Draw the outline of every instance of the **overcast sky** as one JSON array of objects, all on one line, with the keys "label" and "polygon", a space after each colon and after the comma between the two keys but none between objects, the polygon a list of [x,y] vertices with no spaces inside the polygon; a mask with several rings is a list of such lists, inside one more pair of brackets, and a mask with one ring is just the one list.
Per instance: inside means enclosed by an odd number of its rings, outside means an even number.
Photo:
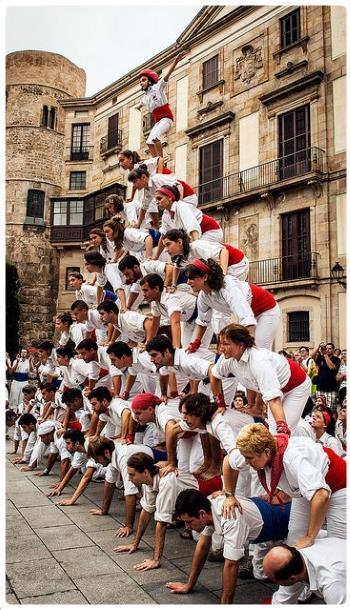
[{"label": "overcast sky", "polygon": [[8,6],[6,10],[6,53],[21,50],[43,50],[60,53],[85,70],[87,77],[86,96],[92,95],[174,42],[203,5],[194,3],[190,6],[91,6]]}]

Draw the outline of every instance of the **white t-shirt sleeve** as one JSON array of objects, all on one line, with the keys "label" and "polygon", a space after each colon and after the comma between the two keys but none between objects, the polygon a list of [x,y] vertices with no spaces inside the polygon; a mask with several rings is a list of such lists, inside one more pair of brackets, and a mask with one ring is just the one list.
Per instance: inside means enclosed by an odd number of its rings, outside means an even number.
[{"label": "white t-shirt sleeve", "polygon": [[196,320],[196,324],[203,326],[208,326],[211,321],[213,312],[212,308],[210,304],[206,299],[206,294],[202,291],[200,291],[197,301],[198,316]]},{"label": "white t-shirt sleeve", "polygon": [[197,231],[201,236],[201,228],[199,223],[194,213],[194,209],[192,205],[183,202],[181,203],[177,203],[177,212],[180,219],[182,227],[178,228],[183,228],[188,234],[192,231]]},{"label": "white t-shirt sleeve", "polygon": [[312,457],[308,451],[303,451],[300,446],[296,448],[290,446],[286,449],[283,460],[284,470],[287,479],[291,487],[298,486],[301,495],[309,501],[311,501],[315,493],[320,489],[325,489],[331,495],[331,490],[326,481],[319,465],[313,463]]},{"label": "white t-shirt sleeve", "polygon": [[280,383],[277,376],[275,369],[267,362],[266,363],[261,361],[257,362],[254,362],[254,357],[251,362],[251,370],[252,374],[255,378],[259,387],[259,391],[262,395],[263,400],[266,404],[270,400],[278,397],[282,398],[283,394],[280,388]]},{"label": "white t-shirt sleeve", "polygon": [[150,486],[146,485],[142,485],[142,490],[143,494],[141,499],[140,502],[141,506],[145,511],[150,513],[154,513],[156,509],[156,502],[157,494]]},{"label": "white t-shirt sleeve", "polygon": [[103,273],[96,273],[96,286],[101,287],[103,288],[106,284],[107,282],[107,278],[105,274]]},{"label": "white t-shirt sleeve", "polygon": [[239,511],[236,511],[236,518],[225,520],[222,527],[224,540],[223,555],[225,559],[237,561],[243,557],[245,552],[245,545],[249,538],[250,529],[244,517],[244,511],[242,515]]},{"label": "white t-shirt sleeve", "polygon": [[229,307],[231,312],[237,316],[239,324],[244,326],[248,326],[252,325],[256,326],[257,323],[251,307],[248,302],[246,298],[238,287],[232,286],[228,286],[221,289],[221,293],[224,299]]}]

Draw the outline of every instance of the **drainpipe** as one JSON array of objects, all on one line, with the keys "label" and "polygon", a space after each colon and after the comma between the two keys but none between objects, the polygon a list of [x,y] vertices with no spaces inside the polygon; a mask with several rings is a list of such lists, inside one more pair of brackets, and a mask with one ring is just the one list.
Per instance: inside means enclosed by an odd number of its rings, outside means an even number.
[{"label": "drainpipe", "polygon": [[[325,76],[324,87],[325,119],[325,155],[326,169],[328,174],[328,144],[329,140],[328,135],[328,116],[327,93],[327,77],[325,51],[325,35],[326,11],[330,11],[330,6],[322,6],[322,15],[323,31],[322,29],[323,37],[323,69]],[[331,313],[332,311],[332,290],[331,279],[329,279],[328,290],[328,296],[326,296],[326,340],[333,341],[333,333]],[[332,266],[330,236],[330,223],[329,186],[329,181],[327,178],[326,185],[326,198],[327,212],[328,234],[328,277],[331,278],[330,270]]]}]

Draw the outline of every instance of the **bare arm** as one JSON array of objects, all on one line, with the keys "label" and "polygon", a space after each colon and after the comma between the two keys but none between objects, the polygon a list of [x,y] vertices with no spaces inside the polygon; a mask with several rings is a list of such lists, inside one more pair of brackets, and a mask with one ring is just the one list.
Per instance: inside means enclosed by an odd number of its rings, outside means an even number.
[{"label": "bare arm", "polygon": [[96,469],[92,467],[88,467],[86,471],[80,481],[79,484],[72,497],[66,500],[62,500],[57,504],[62,505],[73,505],[83,493],[89,484],[91,480],[95,470]]},{"label": "bare arm", "polygon": [[329,369],[334,370],[337,368],[337,365],[333,363],[329,356],[325,354],[324,356],[325,360],[326,363]]},{"label": "bare arm", "polygon": [[172,313],[170,320],[171,324],[172,341],[174,349],[175,348],[180,348],[181,346],[181,330],[180,317],[180,313],[181,312],[177,311]]},{"label": "bare arm", "polygon": [[163,78],[167,82],[172,73],[176,67],[177,64],[187,55],[187,51],[185,52],[180,52],[175,58],[173,62],[166,73]]},{"label": "bare arm", "polygon": [[310,507],[308,528],[305,536],[297,541],[294,546],[297,548],[304,548],[308,546],[312,546],[324,522],[328,508],[329,502],[329,492],[325,489],[320,489],[315,492],[310,503]]},{"label": "bare arm", "polygon": [[223,246],[220,252],[220,258],[219,256],[220,261],[220,265],[223,271],[224,275],[227,273],[228,266],[229,260],[229,253],[226,247],[224,246]]}]

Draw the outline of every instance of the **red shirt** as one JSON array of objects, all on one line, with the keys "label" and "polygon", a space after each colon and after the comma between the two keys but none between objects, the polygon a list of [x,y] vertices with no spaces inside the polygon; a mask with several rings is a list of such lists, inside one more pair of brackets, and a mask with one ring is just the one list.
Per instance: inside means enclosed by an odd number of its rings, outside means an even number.
[{"label": "red shirt", "polygon": [[346,488],[346,464],[345,460],[338,455],[330,448],[323,447],[323,450],[327,453],[329,460],[329,467],[325,480],[331,489],[333,493],[341,489]]},{"label": "red shirt", "polygon": [[251,307],[255,317],[259,316],[260,314],[273,308],[276,306],[276,302],[273,296],[270,292],[263,288],[259,286],[253,284],[249,284],[251,289],[252,295]]}]

